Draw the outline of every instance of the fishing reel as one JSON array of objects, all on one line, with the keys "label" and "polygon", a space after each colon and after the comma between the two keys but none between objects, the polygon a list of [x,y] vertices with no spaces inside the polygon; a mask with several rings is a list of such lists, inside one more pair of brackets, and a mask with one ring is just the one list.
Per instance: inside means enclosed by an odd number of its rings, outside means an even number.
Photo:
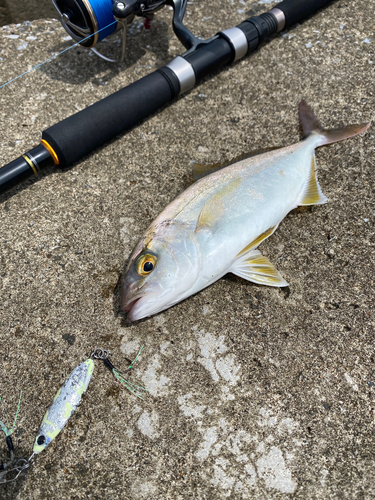
[{"label": "fishing reel", "polygon": [[[174,12],[172,21],[174,32],[184,46],[189,50],[194,50],[202,43],[209,42],[194,36],[182,23],[188,0],[51,0],[59,16],[60,21],[67,32],[73,39],[81,45],[92,50],[99,56],[109,62],[123,62],[125,55],[127,26],[132,23],[136,16],[144,19],[144,29],[150,29],[152,20],[156,12],[166,5],[172,6]],[[121,57],[117,60],[110,59],[99,52],[95,47],[97,43],[122,29],[122,50]]]}]

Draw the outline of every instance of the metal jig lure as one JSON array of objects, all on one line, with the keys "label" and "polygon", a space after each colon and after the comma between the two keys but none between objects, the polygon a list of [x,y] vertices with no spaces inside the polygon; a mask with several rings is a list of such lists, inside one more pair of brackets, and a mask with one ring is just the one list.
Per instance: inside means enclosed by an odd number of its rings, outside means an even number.
[{"label": "metal jig lure", "polygon": [[34,443],[33,453],[28,460],[15,458],[11,441],[10,435],[13,431],[19,411],[20,399],[18,405],[14,424],[9,432],[6,426],[0,421],[1,428],[6,435],[7,443],[9,451],[9,461],[0,465],[0,483],[8,483],[17,479],[25,470],[31,466],[36,455],[45,449],[48,445],[60,432],[66,424],[80,402],[83,395],[86,391],[92,375],[94,367],[93,359],[89,359],[77,366],[56,394],[52,404],[48,409],[44,417]]},{"label": "metal jig lure", "polygon": [[[38,433],[35,440],[32,457],[38,454],[45,449],[48,445],[62,430],[70,418],[80,402],[83,395],[86,391],[92,376],[94,368],[94,361],[90,358],[98,359],[102,359],[106,366],[110,369],[117,380],[132,393],[141,399],[143,394],[148,391],[141,383],[131,377],[126,377],[124,373],[116,369],[108,359],[109,351],[102,349],[95,349],[91,357],[79,365],[75,369],[56,395],[52,404],[47,411],[44,417]],[[134,361],[129,364],[128,370],[133,366],[143,348],[142,347]]]},{"label": "metal jig lure", "polygon": [[37,455],[46,448],[51,441],[57,436],[64,427],[79,404],[83,395],[86,391],[94,369],[94,363],[92,359],[88,359],[76,367],[73,371],[62,387],[60,388],[55,397],[52,404],[48,409],[44,417],[38,433],[35,440],[33,451],[33,455]]},{"label": "metal jig lure", "polygon": [[[0,420],[0,429],[5,433],[9,456],[8,461],[0,463],[0,484],[8,483],[14,481],[27,469],[32,465],[36,456],[47,447],[50,442],[59,434],[66,424],[79,404],[88,387],[94,368],[94,359],[100,359],[113,374],[117,381],[141,400],[148,391],[142,383],[124,372],[115,368],[108,358],[109,350],[98,348],[93,351],[91,357],[76,367],[56,394],[52,403],[45,414],[34,443],[33,452],[29,459],[16,458],[11,437],[19,414],[22,391],[18,402],[16,413],[12,427],[8,431],[9,423],[3,406],[7,426]],[[125,371],[129,372],[138,358],[143,349],[142,347],[133,361],[128,360],[129,364]]]}]

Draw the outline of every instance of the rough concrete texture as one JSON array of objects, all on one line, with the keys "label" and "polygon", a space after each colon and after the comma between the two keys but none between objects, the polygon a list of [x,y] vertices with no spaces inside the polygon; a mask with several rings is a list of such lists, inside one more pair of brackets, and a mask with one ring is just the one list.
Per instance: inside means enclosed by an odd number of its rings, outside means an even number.
[{"label": "rough concrete texture", "polygon": [[[98,346],[110,349],[113,363],[123,368],[143,344],[145,349],[134,370],[151,391],[149,402],[137,400],[120,387],[101,363],[97,363],[86,397],[64,430],[39,457],[24,479],[0,488],[0,497],[7,499],[188,499],[286,499],[374,499],[374,395],[375,373],[374,334],[374,128],[362,136],[318,150],[319,177],[328,205],[293,210],[261,248],[291,285],[288,289],[271,289],[228,276],[180,304],[156,316],[131,325],[119,308],[118,281],[129,252],[148,225],[190,182],[190,161],[216,163],[256,149],[290,144],[302,137],[297,114],[298,101],[304,97],[327,127],[374,120],[375,2],[339,0],[302,24],[274,37],[254,54],[209,79],[158,114],[68,170],[54,169],[0,198],[1,235],[0,392],[11,421],[21,388],[24,394],[14,440],[19,455],[29,456],[42,417],[65,377]],[[2,166],[38,143],[40,131],[163,65],[183,51],[170,26],[171,11],[163,9],[147,34],[135,23],[129,33],[126,63],[112,66],[78,47],[0,90],[0,161]],[[71,44],[58,22],[46,20],[1,28],[0,79],[6,81]],[[188,3],[187,26],[206,38],[272,6],[267,1],[209,0]],[[119,44],[114,39],[102,46],[110,54]]]},{"label": "rough concrete texture", "polygon": [[36,19],[45,19],[48,17],[57,17],[56,11],[51,0],[37,0],[32,1],[28,0],[0,0],[0,25],[12,23],[19,23],[28,20],[30,21]]}]

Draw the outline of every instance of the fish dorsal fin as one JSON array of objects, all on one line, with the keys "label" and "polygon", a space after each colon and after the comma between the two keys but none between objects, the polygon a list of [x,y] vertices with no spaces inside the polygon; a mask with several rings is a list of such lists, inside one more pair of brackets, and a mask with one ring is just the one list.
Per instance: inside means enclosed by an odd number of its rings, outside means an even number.
[{"label": "fish dorsal fin", "polygon": [[241,252],[229,270],[230,272],[247,280],[259,284],[276,287],[281,287],[288,286],[288,284],[269,260],[268,258],[263,256],[259,250],[252,249],[245,253]]},{"label": "fish dorsal fin", "polygon": [[310,172],[309,178],[302,194],[301,201],[297,204],[302,205],[317,205],[327,203],[328,199],[326,197],[323,193],[317,179],[316,170],[316,164],[315,155],[313,155],[311,159],[311,163]]},{"label": "fish dorsal fin", "polygon": [[226,164],[216,163],[218,164],[208,165],[200,164],[194,161],[191,162],[192,168],[193,182],[194,182],[210,174],[227,166]]},{"label": "fish dorsal fin", "polygon": [[260,244],[260,243],[273,234],[273,232],[277,229],[278,225],[277,223],[276,225],[271,227],[265,231],[256,238],[249,244],[240,252],[237,254],[236,258],[238,258],[246,254],[251,250],[257,248]]},{"label": "fish dorsal fin", "polygon": [[220,195],[215,195],[206,202],[201,211],[198,219],[195,231],[199,230],[203,227],[212,229],[216,221],[220,220],[223,213],[223,204]]},{"label": "fish dorsal fin", "polygon": [[280,147],[270,147],[268,148],[258,149],[253,151],[249,153],[242,154],[225,162],[220,162],[215,164],[209,165],[211,164],[206,165],[198,163],[194,161],[191,162],[193,172],[193,180],[194,182],[205,176],[224,168],[238,162],[273,150],[280,149]]}]

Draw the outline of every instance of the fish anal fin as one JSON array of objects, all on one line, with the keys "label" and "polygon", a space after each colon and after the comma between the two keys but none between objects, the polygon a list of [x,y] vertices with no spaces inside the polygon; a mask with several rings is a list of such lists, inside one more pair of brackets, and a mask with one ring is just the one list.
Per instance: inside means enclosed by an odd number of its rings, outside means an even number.
[{"label": "fish anal fin", "polygon": [[237,254],[236,258],[240,257],[246,254],[251,250],[257,248],[260,244],[260,243],[273,234],[273,232],[277,229],[278,225],[277,223],[276,225],[271,227],[262,233],[250,243],[240,252]]},{"label": "fish anal fin", "polygon": [[288,284],[267,257],[263,256],[258,250],[251,250],[237,259],[236,260],[228,271],[247,280],[259,284],[276,287],[281,287],[288,286]]},{"label": "fish anal fin", "polygon": [[316,164],[315,155],[313,155],[311,159],[310,175],[307,183],[302,195],[301,200],[298,204],[301,205],[316,205],[323,204],[327,203],[328,199],[323,193],[317,179],[316,168]]},{"label": "fish anal fin", "polygon": [[203,207],[198,218],[198,219],[195,231],[196,231],[204,227],[212,228],[218,220],[220,220],[223,213],[223,204],[220,196],[216,195],[208,200]]}]

